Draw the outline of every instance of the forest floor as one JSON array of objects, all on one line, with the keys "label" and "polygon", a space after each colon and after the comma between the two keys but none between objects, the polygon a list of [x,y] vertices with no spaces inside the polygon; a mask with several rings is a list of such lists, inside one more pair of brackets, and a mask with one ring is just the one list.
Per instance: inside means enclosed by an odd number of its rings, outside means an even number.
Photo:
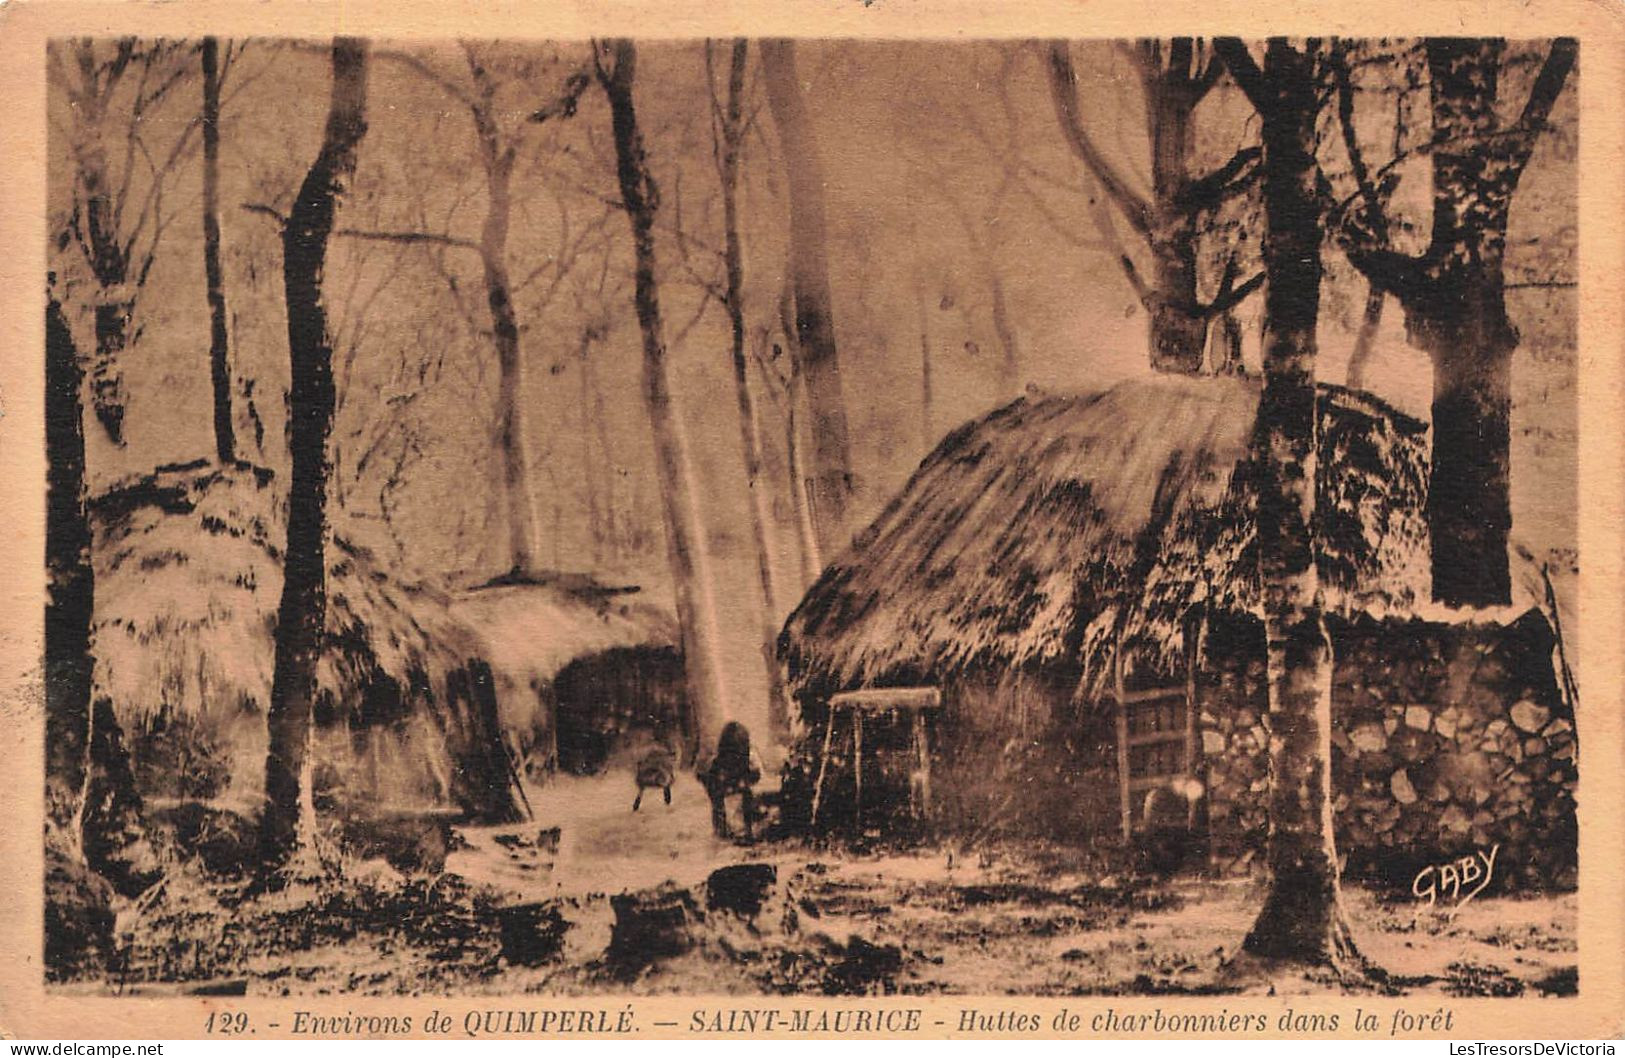
[{"label": "forest floor", "polygon": [[[1248,929],[1263,894],[1255,878],[1157,877],[1079,868],[1075,851],[1015,842],[956,854],[943,847],[863,852],[788,842],[737,844],[713,837],[705,795],[691,777],[680,777],[669,807],[655,790],[634,814],[630,777],[618,772],[590,779],[561,778],[530,792],[538,824],[456,829],[448,843],[417,835],[417,855],[352,849],[325,875],[268,895],[194,865],[176,869],[160,897],[138,917],[127,916],[119,969],[103,980],[64,983],[67,990],[150,994],[203,988],[251,993],[470,994],[1150,994],[1233,991],[1220,967]],[[1344,894],[1362,952],[1391,976],[1393,990],[1451,995],[1572,994],[1578,985],[1575,894],[1529,897],[1481,895],[1452,914],[1348,884]],[[640,906],[667,910],[670,929],[630,941],[611,900],[635,892]],[[771,866],[734,872],[744,888],[724,891],[713,870],[750,864]],[[1303,992],[1337,986],[1304,978]]]}]

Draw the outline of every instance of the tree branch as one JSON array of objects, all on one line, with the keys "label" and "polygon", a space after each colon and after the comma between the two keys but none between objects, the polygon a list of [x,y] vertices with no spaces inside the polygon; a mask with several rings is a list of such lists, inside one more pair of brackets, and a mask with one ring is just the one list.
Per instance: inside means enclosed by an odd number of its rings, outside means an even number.
[{"label": "tree branch", "polygon": [[1181,212],[1192,213],[1215,208],[1227,198],[1248,186],[1259,172],[1256,162],[1261,158],[1261,148],[1249,147],[1238,151],[1224,165],[1184,187],[1175,198],[1175,205]]},{"label": "tree branch", "polygon": [[528,120],[533,123],[541,123],[555,117],[568,118],[574,116],[581,96],[592,81],[591,76],[584,70],[576,70],[567,77],[559,96],[549,102],[529,115]]},{"label": "tree branch", "polygon": [[1267,80],[1242,40],[1232,37],[1220,37],[1213,40],[1214,52],[1222,59],[1232,78],[1256,110],[1263,114],[1274,106],[1275,99]]},{"label": "tree branch", "polygon": [[1559,38],[1553,44],[1536,79],[1517,125],[1526,135],[1516,144],[1513,154],[1514,164],[1520,169],[1527,163],[1540,129],[1544,127],[1551,112],[1577,59],[1578,43],[1574,38]]},{"label": "tree branch", "polygon": [[1331,66],[1338,97],[1338,116],[1343,142],[1358,189],[1365,201],[1368,222],[1376,239],[1386,242],[1389,226],[1379,195],[1359,145],[1355,123],[1354,93],[1345,42],[1338,38],[1331,45]]},{"label": "tree branch", "polygon": [[1147,203],[1131,191],[1096,148],[1084,129],[1079,111],[1076,76],[1067,41],[1053,41],[1048,47],[1048,67],[1050,87],[1058,122],[1070,148],[1080,159],[1114,202],[1133,228],[1143,236],[1150,234],[1153,225],[1151,210]]},{"label": "tree branch", "polygon": [[[430,82],[464,106],[473,109],[478,105],[478,101],[466,88],[437,70],[419,57],[406,52],[382,49],[372,51],[374,58],[406,67]],[[295,43],[294,47],[303,49],[303,45]]]},{"label": "tree branch", "polygon": [[273,219],[280,228],[285,226],[288,218],[281,212],[272,206],[261,203],[240,203],[239,208],[249,213],[267,216]]},{"label": "tree branch", "polygon": [[1220,315],[1234,308],[1262,286],[1266,279],[1265,273],[1261,272],[1251,277],[1240,285],[1226,289],[1221,289],[1212,302],[1202,308],[1202,315],[1207,316]]},{"label": "tree branch", "polygon": [[479,252],[482,247],[475,241],[445,234],[416,231],[383,231],[348,228],[335,228],[331,235],[367,240],[411,245],[416,244],[429,244],[459,248]]},{"label": "tree branch", "polygon": [[1420,284],[1426,281],[1423,260],[1382,247],[1371,245],[1348,237],[1350,233],[1346,230],[1339,235],[1345,254],[1353,265],[1379,290],[1397,297],[1404,303],[1413,298]]},{"label": "tree branch", "polygon": [[1217,82],[1226,66],[1216,53],[1209,56],[1203,71],[1192,81],[1192,88],[1195,100],[1199,102],[1208,94]]}]

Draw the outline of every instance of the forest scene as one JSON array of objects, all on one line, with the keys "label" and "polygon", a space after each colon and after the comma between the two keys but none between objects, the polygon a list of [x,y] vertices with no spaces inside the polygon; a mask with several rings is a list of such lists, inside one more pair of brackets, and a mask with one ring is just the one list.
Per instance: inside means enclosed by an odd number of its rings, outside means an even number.
[{"label": "forest scene", "polygon": [[445,41],[83,38],[50,42],[46,300],[45,975],[50,987],[80,994],[1382,994],[1577,995],[1579,689],[1572,665],[1578,556],[1578,42],[1482,38],[869,41],[828,39]]}]

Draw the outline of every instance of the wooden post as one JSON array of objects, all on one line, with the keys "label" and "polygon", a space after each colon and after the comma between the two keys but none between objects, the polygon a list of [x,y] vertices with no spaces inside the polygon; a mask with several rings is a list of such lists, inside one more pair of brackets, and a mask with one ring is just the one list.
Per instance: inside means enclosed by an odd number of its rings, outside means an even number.
[{"label": "wooden post", "polygon": [[[1187,618],[1185,625],[1185,651],[1187,664],[1184,760],[1184,771],[1188,780],[1194,782],[1197,774],[1198,748],[1198,704],[1197,681],[1205,629],[1205,617],[1199,625],[1195,618]],[[1187,827],[1195,828],[1197,814],[1196,799],[1187,797]]]},{"label": "wooden post", "polygon": [[863,782],[862,775],[862,710],[856,707],[853,711],[853,742],[854,750],[853,761],[855,780],[854,824],[861,839],[862,833],[861,815]]},{"label": "wooden post", "polygon": [[826,703],[827,715],[826,732],[823,740],[822,751],[811,807],[810,825],[816,825],[819,811],[822,791],[826,775],[832,740],[836,709],[834,703]]},{"label": "wooden post", "polygon": [[914,728],[919,771],[919,814],[923,817],[929,812],[930,800],[930,751],[925,719],[925,710],[921,708],[914,711]]},{"label": "wooden post", "polygon": [[1113,668],[1114,692],[1116,699],[1116,725],[1117,757],[1122,833],[1125,843],[1132,839],[1133,813],[1130,786],[1129,764],[1130,760],[1128,715],[1122,668],[1121,641],[1120,636],[1114,647]]}]

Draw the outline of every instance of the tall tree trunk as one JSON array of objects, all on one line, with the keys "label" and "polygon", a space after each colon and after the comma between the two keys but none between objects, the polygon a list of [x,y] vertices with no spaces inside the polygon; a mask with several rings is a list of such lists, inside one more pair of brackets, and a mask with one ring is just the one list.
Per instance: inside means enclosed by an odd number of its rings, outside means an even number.
[{"label": "tall tree trunk", "polygon": [[48,815],[65,826],[75,814],[84,779],[92,687],[91,635],[94,598],[94,575],[91,563],[91,530],[85,504],[85,454],[80,395],[82,375],[72,335],[59,303],[51,295],[46,306],[46,411],[47,513],[45,547],[47,586],[45,617],[45,684]]},{"label": "tall tree trunk", "polygon": [[135,299],[130,289],[130,256],[120,237],[104,137],[105,112],[100,97],[86,97],[74,108],[75,126],[74,144],[79,178],[82,184],[83,214],[77,217],[97,285],[94,301],[94,353],[91,365],[91,395],[93,411],[110,441],[122,447],[124,439],[122,426],[126,400],[121,361],[128,340]]},{"label": "tall tree trunk", "polygon": [[1281,37],[1269,40],[1261,75],[1240,41],[1226,41],[1224,55],[1262,117],[1265,230],[1263,248],[1267,281],[1263,358],[1264,382],[1253,443],[1253,458],[1258,474],[1256,519],[1269,677],[1269,886],[1264,906],[1244,943],[1244,951],[1263,959],[1351,968],[1358,958],[1341,901],[1331,793],[1331,646],[1322,618],[1314,529],[1318,422],[1316,403],[1316,331],[1322,275],[1316,165],[1314,155],[1317,104],[1314,43],[1301,52]]},{"label": "tall tree trunk", "polygon": [[332,83],[330,107],[320,152],[305,177],[283,232],[284,278],[291,374],[288,440],[292,463],[288,501],[288,535],[284,561],[284,581],[276,626],[273,682],[267,720],[269,737],[260,839],[263,866],[269,870],[285,864],[301,844],[300,821],[317,665],[323,648],[326,607],[325,560],[326,492],[330,466],[328,444],[335,404],[331,343],[323,297],[323,272],[338,199],[347,191],[366,126],[367,53],[364,40],[336,37],[332,49]]},{"label": "tall tree trunk", "polygon": [[1430,354],[1433,363],[1432,458],[1427,515],[1432,545],[1433,597],[1456,605],[1495,605],[1510,602],[1509,538],[1511,526],[1509,466],[1510,458],[1511,360],[1519,339],[1506,314],[1502,281],[1499,274],[1478,273],[1461,276],[1452,293],[1439,299],[1413,300],[1406,312],[1413,343]]},{"label": "tall tree trunk", "polygon": [[203,154],[202,190],[203,210],[203,242],[207,299],[211,319],[210,363],[213,394],[213,419],[217,460],[223,465],[235,462],[236,456],[231,397],[232,382],[228,354],[227,314],[221,258],[221,238],[218,201],[219,165],[219,132],[221,79],[218,38],[210,36],[203,39],[201,55],[203,92],[201,129]]},{"label": "tall tree trunk", "polygon": [[654,229],[659,200],[637,119],[633,95],[636,67],[636,47],[630,40],[621,39],[605,44],[613,65],[599,74],[610,103],[617,162],[617,176],[634,243],[635,259],[634,298],[643,344],[643,395],[652,430],[671,568],[675,583],[692,717],[702,759],[715,750],[718,735],[729,714],[720,674],[721,647],[704,531],[693,486],[687,441],[670,391],[658,287]]},{"label": "tall tree trunk", "polygon": [[1346,370],[1345,385],[1352,389],[1364,389],[1366,385],[1366,373],[1380,327],[1387,299],[1385,293],[1374,283],[1368,287],[1367,296],[1353,349]]},{"label": "tall tree trunk", "polygon": [[[1151,150],[1152,195],[1143,198],[1097,149],[1082,121],[1070,46],[1064,41],[1051,42],[1048,51],[1048,78],[1058,122],[1072,152],[1081,161],[1102,194],[1091,198],[1090,211],[1095,226],[1116,250],[1119,262],[1137,298],[1150,314],[1150,364],[1155,371],[1195,375],[1202,371],[1212,310],[1198,301],[1198,219],[1203,210],[1214,207],[1245,184],[1240,178],[1256,151],[1242,150],[1226,165],[1199,178],[1192,173],[1195,109],[1214,84],[1219,68],[1216,61],[1202,62],[1194,38],[1178,37],[1165,40],[1142,40],[1135,46]],[[1149,282],[1142,278],[1129,255],[1122,250],[1102,199],[1108,199],[1148,248],[1153,265]],[[1243,297],[1257,284],[1243,284]]]},{"label": "tall tree trunk", "polygon": [[1433,154],[1434,204],[1431,245],[1436,251],[1427,284],[1403,301],[1409,338],[1434,360],[1433,452],[1427,513],[1433,554],[1433,597],[1452,605],[1495,605],[1510,602],[1508,539],[1511,526],[1510,457],[1511,356],[1519,340],[1505,307],[1503,263],[1511,200],[1527,159],[1483,150],[1480,144],[1500,128],[1496,107],[1503,41],[1429,40],[1427,47],[1435,138],[1443,145]]},{"label": "tall tree trunk", "polygon": [[471,108],[486,179],[488,206],[481,236],[480,253],[492,336],[499,362],[498,448],[501,454],[504,491],[507,502],[509,552],[512,572],[522,573],[534,567],[536,517],[530,489],[530,472],[524,413],[524,366],[506,256],[511,213],[511,176],[515,161],[515,149],[502,146],[493,108],[494,87],[480,65],[472,65],[478,97]]},{"label": "tall tree trunk", "polygon": [[827,252],[823,170],[819,150],[802,94],[793,41],[779,39],[760,42],[761,62],[770,108],[779,136],[787,177],[790,221],[790,274],[794,295],[798,354],[807,395],[814,485],[812,511],[821,552],[832,555],[844,549],[850,541],[848,506],[854,488],[846,412],[835,334]]},{"label": "tall tree trunk", "polygon": [[804,454],[801,431],[801,411],[807,400],[794,322],[792,290],[788,275],[778,305],[779,325],[789,351],[789,372],[785,382],[784,420],[787,474],[798,534],[802,589],[809,587],[820,577],[823,564],[808,488],[810,478]]},{"label": "tall tree trunk", "polygon": [[156,857],[144,834],[143,812],[112,703],[107,698],[93,699],[92,623],[94,610],[93,538],[86,504],[85,451],[80,391],[83,379],[71,330],[54,295],[48,294],[46,317],[46,443],[47,479],[45,655],[46,759],[46,810],[48,818],[65,832],[86,863],[127,896],[137,895],[160,876]]},{"label": "tall tree trunk", "polygon": [[1153,280],[1157,294],[1150,312],[1151,367],[1160,372],[1196,375],[1202,372],[1209,319],[1198,301],[1197,236],[1196,217],[1180,204],[1190,179],[1191,158],[1194,148],[1193,113],[1198,96],[1183,86],[1184,71],[1166,76],[1160,68],[1148,72],[1146,80],[1154,210],[1159,220],[1148,240],[1153,260]]},{"label": "tall tree trunk", "polygon": [[751,524],[761,598],[761,650],[767,681],[769,727],[776,738],[788,735],[789,708],[777,653],[778,623],[776,619],[778,594],[775,581],[766,484],[763,479],[759,417],[750,388],[744,303],[743,250],[741,242],[738,203],[738,181],[745,130],[743,100],[748,50],[747,39],[735,39],[730,56],[727,97],[721,128],[720,174],[724,214],[726,289],[725,301],[731,328],[731,352],[742,453],[751,505]]},{"label": "tall tree trunk", "polygon": [[1350,259],[1378,289],[1397,298],[1404,312],[1410,342],[1434,359],[1433,458],[1428,516],[1433,561],[1433,598],[1451,606],[1493,606],[1510,601],[1510,359],[1519,339],[1505,308],[1503,261],[1511,203],[1535,144],[1577,58],[1577,43],[1568,37],[1554,42],[1515,124],[1501,118],[1499,77],[1507,42],[1499,39],[1435,38],[1426,42],[1432,121],[1433,216],[1429,247],[1419,258],[1398,253],[1386,245],[1387,223],[1352,134],[1353,92],[1342,64],[1337,68],[1344,135],[1361,187],[1362,206],[1345,219],[1340,235]]}]

